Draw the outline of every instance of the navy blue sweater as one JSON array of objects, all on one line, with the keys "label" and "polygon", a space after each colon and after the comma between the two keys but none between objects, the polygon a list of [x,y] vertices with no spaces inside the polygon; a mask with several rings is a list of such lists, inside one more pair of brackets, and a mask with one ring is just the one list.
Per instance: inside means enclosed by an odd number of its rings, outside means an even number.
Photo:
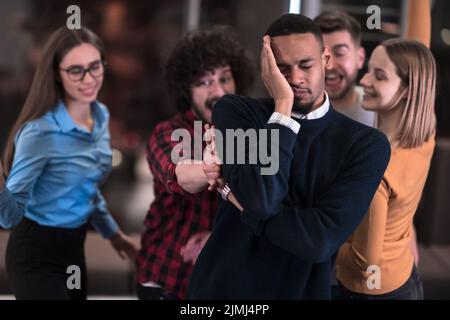
[{"label": "navy blue sweater", "polygon": [[279,171],[274,175],[261,175],[261,164],[223,164],[223,174],[233,193],[244,209],[243,214],[229,202],[221,201],[215,220],[213,231],[195,265],[188,289],[188,299],[330,299],[330,277],[335,255],[341,245],[357,227],[366,213],[387,166],[390,156],[389,142],[381,132],[352,120],[330,108],[326,115],[316,120],[298,120],[302,127],[297,135],[287,127],[277,124],[266,124],[274,109],[274,100],[229,95],[222,98],[216,105],[213,112],[213,124],[225,135],[225,129],[279,129]]}]

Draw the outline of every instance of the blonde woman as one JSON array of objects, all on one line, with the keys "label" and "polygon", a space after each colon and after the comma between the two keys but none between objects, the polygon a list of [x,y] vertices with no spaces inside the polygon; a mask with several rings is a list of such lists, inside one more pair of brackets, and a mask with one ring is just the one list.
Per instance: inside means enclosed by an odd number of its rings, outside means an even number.
[{"label": "blonde woman", "polygon": [[378,112],[378,127],[389,139],[392,150],[390,162],[367,214],[348,242],[341,247],[337,257],[337,276],[339,287],[336,293],[336,298],[353,299],[423,299],[422,285],[414,263],[414,258],[410,244],[413,237],[413,218],[419,202],[427,176],[435,144],[435,115],[434,108],[436,77],[436,68],[434,59],[429,49],[419,41],[392,39],[383,42],[375,49],[370,58],[368,72],[360,81],[364,89],[363,108]]}]

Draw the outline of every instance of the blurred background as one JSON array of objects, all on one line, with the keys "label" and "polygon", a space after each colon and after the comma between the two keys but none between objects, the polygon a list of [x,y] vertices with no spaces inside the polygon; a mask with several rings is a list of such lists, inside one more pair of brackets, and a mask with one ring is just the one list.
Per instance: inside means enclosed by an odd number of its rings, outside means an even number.
[{"label": "blurred background", "polygon": [[[352,15],[361,22],[363,32],[362,39],[367,59],[377,43],[387,38],[401,36],[405,30],[408,0],[363,1],[345,0],[300,1],[276,0],[265,1],[255,0],[109,0],[0,0],[0,152],[4,148],[7,136],[25,100],[43,45],[55,29],[66,24],[69,15],[66,11],[68,6],[75,4],[81,8],[81,23],[96,32],[106,45],[107,70],[100,99],[110,110],[114,170],[103,189],[110,210],[121,226],[138,241],[143,228],[143,221],[153,197],[152,180],[145,158],[145,143],[151,131],[157,123],[174,115],[176,110],[165,90],[163,73],[166,60],[177,42],[185,32],[200,26],[215,24],[227,24],[236,28],[242,42],[257,66],[263,33],[270,22],[282,14],[290,11],[302,13],[313,18],[323,11],[342,10]],[[432,25],[431,48],[438,65],[438,90],[436,105],[438,130],[437,145],[424,194],[416,219],[416,225],[421,254],[420,268],[424,282],[425,299],[450,299],[450,189],[450,22],[448,18],[450,1],[436,0],[432,2]],[[133,265],[120,260],[107,242],[93,233],[88,236],[86,251],[90,279],[89,292],[91,297],[134,297]],[[3,230],[0,234],[0,294],[7,298],[10,293],[4,267],[4,251],[9,233]],[[381,30],[368,30],[365,24],[369,16],[366,12],[368,5],[378,5],[381,10]],[[266,96],[262,82],[257,80],[251,92],[254,96]]]}]

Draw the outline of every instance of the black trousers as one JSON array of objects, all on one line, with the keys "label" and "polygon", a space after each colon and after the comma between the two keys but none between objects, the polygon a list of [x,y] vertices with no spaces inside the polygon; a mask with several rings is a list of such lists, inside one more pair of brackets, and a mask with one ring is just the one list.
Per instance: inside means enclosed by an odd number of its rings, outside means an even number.
[{"label": "black trousers", "polygon": [[19,224],[12,229],[6,251],[6,269],[10,285],[16,299],[49,300],[86,300],[87,284],[84,248],[87,226],[74,229],[67,229],[42,226],[24,217]]}]

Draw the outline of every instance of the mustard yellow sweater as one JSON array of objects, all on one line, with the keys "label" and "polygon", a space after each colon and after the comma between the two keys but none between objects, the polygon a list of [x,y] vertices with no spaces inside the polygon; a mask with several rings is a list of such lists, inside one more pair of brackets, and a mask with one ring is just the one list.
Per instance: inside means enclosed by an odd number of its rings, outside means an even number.
[{"label": "mustard yellow sweater", "polygon": [[[368,212],[361,224],[355,231],[350,239],[340,248],[337,258],[337,278],[343,286],[354,292],[373,295],[388,293],[402,286],[410,276],[414,261],[410,244],[412,236],[413,218],[419,203],[428,172],[435,144],[434,137],[420,147],[408,149],[398,148],[393,148],[390,161],[381,183],[373,199]],[[372,273],[367,271],[372,264],[379,267],[381,279],[381,289],[370,289],[366,282]]]}]

